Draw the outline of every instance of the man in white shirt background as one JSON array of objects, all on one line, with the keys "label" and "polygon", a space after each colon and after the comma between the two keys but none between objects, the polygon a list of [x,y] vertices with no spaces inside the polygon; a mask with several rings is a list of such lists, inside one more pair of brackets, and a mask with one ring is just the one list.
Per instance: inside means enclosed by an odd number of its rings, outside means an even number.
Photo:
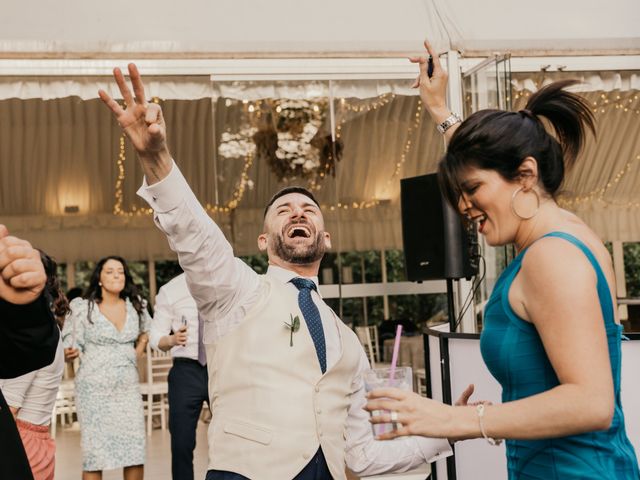
[{"label": "man in white shirt background", "polygon": [[129,89],[119,68],[113,71],[126,105],[126,110],[101,90],[100,97],[111,110],[136,149],[145,174],[145,181],[138,193],[153,207],[155,223],[168,237],[170,247],[177,252],[190,290],[206,323],[205,338],[209,368],[209,392],[213,418],[209,428],[209,469],[207,480],[236,479],[284,480],[345,479],[345,466],[362,475],[408,470],[451,454],[447,440],[408,437],[390,442],[375,441],[363,406],[366,402],[362,374],[369,366],[364,351],[355,335],[323,301],[317,289],[320,260],[331,244],[319,205],[311,193],[301,188],[285,189],[274,196],[265,210],[264,231],[258,238],[259,249],[267,252],[270,265],[266,275],[258,275],[233,254],[231,245],[197,200],[169,153],[166,142],[166,129],[159,105],[147,102],[143,84],[134,64],[128,66],[134,94]]},{"label": "man in white shirt background", "polygon": [[205,351],[202,342],[202,330],[195,301],[189,292],[184,274],[180,274],[160,288],[156,297],[155,311],[150,331],[150,348],[171,352],[173,364],[168,376],[169,426],[171,435],[172,475],[173,480],[194,480],[193,461],[193,454],[196,444],[196,429],[204,401],[208,403],[208,380]]}]

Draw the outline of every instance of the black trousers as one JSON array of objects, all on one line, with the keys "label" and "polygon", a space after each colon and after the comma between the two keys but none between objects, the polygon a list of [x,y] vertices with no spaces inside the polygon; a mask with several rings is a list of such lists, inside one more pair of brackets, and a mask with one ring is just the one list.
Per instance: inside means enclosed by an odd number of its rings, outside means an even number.
[{"label": "black trousers", "polygon": [[[293,480],[331,480],[332,478],[322,450],[320,448],[309,462],[299,474],[295,476]],[[205,480],[250,480],[245,477],[236,473],[224,471],[212,470],[208,470]]]},{"label": "black trousers", "polygon": [[193,454],[196,444],[196,430],[203,403],[208,401],[208,381],[207,368],[200,365],[197,361],[183,358],[175,358],[173,366],[168,375],[169,425],[171,436],[172,468],[172,480],[194,480],[193,459]]},{"label": "black trousers", "polygon": [[0,479],[8,479],[33,480],[31,469],[23,445],[22,441],[9,408],[0,390]]}]

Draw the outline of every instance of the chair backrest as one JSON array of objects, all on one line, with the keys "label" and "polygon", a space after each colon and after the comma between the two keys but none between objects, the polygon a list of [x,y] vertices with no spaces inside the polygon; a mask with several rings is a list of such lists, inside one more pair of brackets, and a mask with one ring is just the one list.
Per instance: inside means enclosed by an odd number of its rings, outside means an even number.
[{"label": "chair backrest", "polygon": [[355,326],[355,331],[368,356],[372,368],[375,368],[375,364],[378,360],[379,356],[377,353],[379,349],[377,339],[377,328],[374,326]]},{"label": "chair backrest", "polygon": [[151,384],[154,383],[166,382],[169,371],[174,363],[170,351],[164,352],[151,349],[147,343],[146,353],[147,357],[147,382]]},{"label": "chair backrest", "polygon": [[377,326],[374,325],[366,327],[369,329],[374,355],[377,362],[381,362],[380,347],[378,332]]}]

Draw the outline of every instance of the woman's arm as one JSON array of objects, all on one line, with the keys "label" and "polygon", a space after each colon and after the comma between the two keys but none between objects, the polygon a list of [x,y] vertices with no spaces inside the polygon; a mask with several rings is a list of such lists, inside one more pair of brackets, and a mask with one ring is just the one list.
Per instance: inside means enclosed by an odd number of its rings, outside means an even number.
[{"label": "woman's arm", "polygon": [[148,334],[144,332],[142,332],[137,338],[136,342],[135,343],[135,349],[137,357],[141,357],[144,355],[148,341]]},{"label": "woman's arm", "polygon": [[[485,405],[484,427],[486,435],[497,438],[528,439],[551,438],[610,428],[614,406],[614,391],[605,328],[597,293],[594,270],[580,251],[564,240],[549,238],[538,242],[531,247],[524,258],[522,268],[509,293],[510,302],[515,311],[525,310],[527,319],[535,325],[560,384],[548,391],[519,400],[498,405]],[[405,427],[397,432],[400,436],[413,434],[460,439],[481,437],[478,415],[475,407],[454,407],[404,392],[380,390],[371,395],[372,400],[367,406],[368,410],[387,409],[398,411],[398,419]],[[389,415],[383,415],[380,420],[389,421]],[[384,395],[393,400],[383,400]]]},{"label": "woman's arm", "polygon": [[65,361],[72,362],[79,357],[80,352],[84,350],[85,338],[85,323],[88,311],[88,301],[81,298],[74,298],[70,304],[70,311],[63,325],[62,334],[62,340],[64,349]]},{"label": "woman's arm", "polygon": [[[446,93],[448,78],[447,72],[443,69],[438,55],[427,40],[423,44],[429,55],[433,60],[433,70],[430,78],[428,74],[428,57],[411,57],[410,61],[419,65],[419,75],[413,85],[413,88],[419,88],[421,100],[432,118],[437,125],[441,124],[453,114],[446,105]],[[444,138],[447,145],[448,145],[453,134],[461,124],[457,123],[447,129],[444,134]]]}]

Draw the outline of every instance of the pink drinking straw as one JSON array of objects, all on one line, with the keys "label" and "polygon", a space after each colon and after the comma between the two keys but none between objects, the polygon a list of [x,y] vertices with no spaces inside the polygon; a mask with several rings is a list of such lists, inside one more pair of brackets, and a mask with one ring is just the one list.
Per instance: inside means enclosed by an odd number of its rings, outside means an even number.
[{"label": "pink drinking straw", "polygon": [[392,386],[395,374],[396,367],[397,363],[399,350],[402,331],[402,326],[400,323],[397,327],[394,345],[392,356],[392,360],[390,368],[390,373],[388,382],[388,386]]}]

